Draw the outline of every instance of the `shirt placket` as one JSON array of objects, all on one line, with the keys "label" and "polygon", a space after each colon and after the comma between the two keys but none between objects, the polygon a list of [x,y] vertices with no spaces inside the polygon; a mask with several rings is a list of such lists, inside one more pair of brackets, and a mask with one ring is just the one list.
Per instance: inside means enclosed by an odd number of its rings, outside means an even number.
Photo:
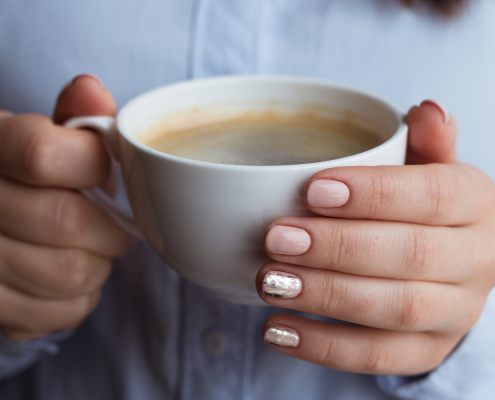
[{"label": "shirt placket", "polygon": [[182,359],[183,365],[181,399],[186,400],[199,400],[203,399],[222,400],[250,399],[252,366],[254,357],[253,332],[250,307],[233,304],[217,299],[191,283],[186,283],[185,291],[186,295],[186,305],[184,318],[183,355]]},{"label": "shirt placket", "polygon": [[[249,307],[233,304],[218,299],[191,283],[185,283],[183,303],[182,372],[182,380],[179,398],[183,400],[198,400],[202,399],[223,400],[246,399],[250,398],[252,364],[254,357],[254,328],[251,322],[251,312]],[[256,72],[258,51],[258,30],[263,0],[197,0],[194,9],[190,44],[189,77],[193,79],[217,75],[240,74],[251,74]]]},{"label": "shirt placket", "polygon": [[191,79],[217,75],[240,74],[251,74],[256,72],[259,34],[258,34],[264,10],[263,0],[196,0],[193,18],[190,48],[190,70],[189,74]]}]

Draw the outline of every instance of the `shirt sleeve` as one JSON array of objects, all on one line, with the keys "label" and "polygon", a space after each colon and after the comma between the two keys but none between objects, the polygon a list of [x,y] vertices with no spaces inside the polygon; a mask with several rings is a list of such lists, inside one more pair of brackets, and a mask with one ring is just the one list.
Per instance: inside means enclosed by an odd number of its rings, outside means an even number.
[{"label": "shirt sleeve", "polygon": [[24,370],[36,362],[43,357],[59,353],[59,345],[56,343],[66,339],[74,333],[71,330],[58,333],[48,335],[40,338],[25,342],[14,342],[6,338],[0,331],[0,380],[8,378]]},{"label": "shirt sleeve", "polygon": [[415,377],[404,377],[392,375],[377,376],[378,383],[385,392],[391,394],[400,399],[429,400],[493,400],[495,391],[495,288],[490,294],[480,318],[477,323],[465,337],[460,344],[444,362],[431,373]]}]

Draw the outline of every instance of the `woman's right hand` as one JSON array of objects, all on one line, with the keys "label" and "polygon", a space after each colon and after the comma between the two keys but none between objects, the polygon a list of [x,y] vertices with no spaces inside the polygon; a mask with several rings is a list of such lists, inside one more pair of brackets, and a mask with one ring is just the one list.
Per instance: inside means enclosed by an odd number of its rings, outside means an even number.
[{"label": "woman's right hand", "polygon": [[83,115],[115,115],[115,103],[109,92],[103,88],[97,79],[89,75],[81,75],[62,90],[57,102],[53,121],[46,117],[32,114],[18,115],[0,110],[0,331],[13,341],[24,341],[60,331],[73,329],[83,321],[98,303],[102,286],[110,274],[112,258],[122,256],[129,242],[129,237],[105,214],[76,191],[102,185],[109,175],[110,161],[99,137],[90,131],[69,129],[59,125],[72,116]]}]

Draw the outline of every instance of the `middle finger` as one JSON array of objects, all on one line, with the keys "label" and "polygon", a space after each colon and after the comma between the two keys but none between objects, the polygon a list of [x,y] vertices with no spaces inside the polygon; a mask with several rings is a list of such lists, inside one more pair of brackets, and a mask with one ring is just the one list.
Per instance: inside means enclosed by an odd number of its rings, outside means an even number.
[{"label": "middle finger", "polygon": [[463,282],[471,278],[482,264],[476,259],[477,249],[481,244],[472,228],[468,227],[459,228],[426,226],[395,222],[363,220],[348,220],[325,218],[284,217],[276,220],[268,226],[265,238],[265,250],[269,257],[277,261],[308,267],[326,269],[359,275],[403,279],[428,280],[455,283]]},{"label": "middle finger", "polygon": [[73,248],[63,248],[40,246],[11,239],[0,234],[0,283],[32,296],[39,298],[58,299],[78,296],[90,293],[99,289],[109,276],[111,269],[111,260],[91,252]]}]

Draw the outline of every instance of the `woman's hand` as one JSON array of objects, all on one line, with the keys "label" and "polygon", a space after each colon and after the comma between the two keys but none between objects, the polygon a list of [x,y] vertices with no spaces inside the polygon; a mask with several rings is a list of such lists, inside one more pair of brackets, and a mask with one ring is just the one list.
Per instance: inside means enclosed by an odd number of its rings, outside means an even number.
[{"label": "woman's hand", "polygon": [[[109,175],[110,162],[100,139],[93,133],[82,130],[73,130],[57,125],[51,120],[40,115],[16,115],[0,111],[0,331],[15,341],[28,340],[54,332],[74,328],[92,311],[99,299],[101,287],[109,275],[112,257],[122,255],[126,248],[129,238],[112,220],[75,190],[101,185]],[[54,119],[58,124],[75,115],[114,115],[115,104],[110,94],[92,77],[80,76],[63,90],[57,102]]]},{"label": "woman's hand", "polygon": [[265,246],[267,254],[274,260],[263,267],[256,278],[260,297],[269,304],[339,319],[360,325],[334,325],[290,315],[276,315],[267,320],[264,329],[265,341],[276,349],[286,354],[331,368],[358,373],[414,375],[429,371],[439,365],[477,321],[490,291],[495,284],[495,187],[485,174],[471,166],[455,162],[456,122],[435,103],[425,102],[419,107],[413,107],[407,115],[410,131],[407,162],[421,165],[335,168],[322,171],[310,178],[305,188],[305,201],[308,208],[322,217],[312,218],[285,217],[272,222],[266,229]]}]

